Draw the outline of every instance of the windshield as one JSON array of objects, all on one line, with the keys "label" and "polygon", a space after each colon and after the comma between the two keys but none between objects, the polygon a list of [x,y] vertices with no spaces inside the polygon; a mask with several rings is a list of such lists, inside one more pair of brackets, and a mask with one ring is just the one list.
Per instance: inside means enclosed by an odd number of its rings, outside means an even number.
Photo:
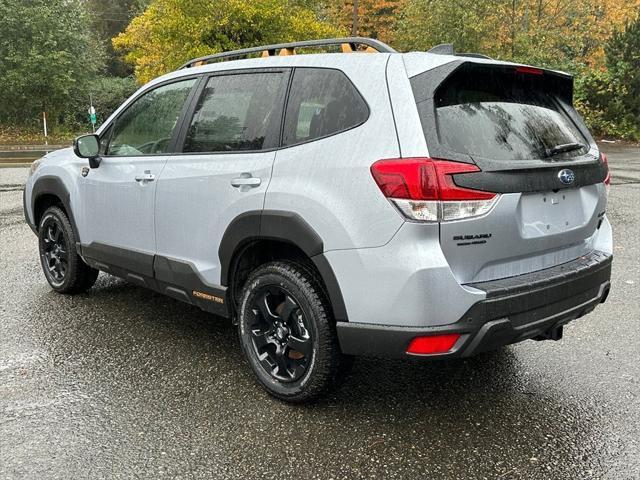
[{"label": "windshield", "polygon": [[[450,150],[472,156],[500,160],[519,160],[546,159],[563,160],[585,154],[588,149],[587,142],[574,124],[560,106],[553,90],[546,87],[541,75],[517,73],[513,71],[484,69],[472,73],[463,69],[453,75],[437,89],[435,99],[437,128],[440,142]],[[564,150],[556,147],[571,145],[575,145]]]}]

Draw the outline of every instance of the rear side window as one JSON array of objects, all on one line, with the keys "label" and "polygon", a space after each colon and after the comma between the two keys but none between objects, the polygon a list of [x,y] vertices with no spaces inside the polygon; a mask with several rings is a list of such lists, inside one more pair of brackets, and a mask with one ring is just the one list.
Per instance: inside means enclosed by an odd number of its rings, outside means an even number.
[{"label": "rear side window", "polygon": [[[546,74],[535,70],[531,73],[519,73],[513,68],[506,69],[479,67],[459,68],[437,89],[434,98],[438,138],[442,146],[459,153],[496,160],[566,159],[585,154],[588,149],[586,140],[561,106],[552,83],[545,78]],[[553,152],[554,147],[573,145],[565,152]]]},{"label": "rear side window", "polygon": [[327,69],[297,68],[292,81],[286,112],[283,139],[283,145],[287,146],[305,142],[335,134],[355,127],[365,122],[369,113],[367,104],[345,74],[337,70]]},{"label": "rear side window", "polygon": [[264,141],[274,126],[279,129],[286,76],[280,72],[271,73],[250,73],[216,76],[210,78],[201,97],[198,102],[186,136],[183,152],[197,152],[254,151],[269,147]]}]

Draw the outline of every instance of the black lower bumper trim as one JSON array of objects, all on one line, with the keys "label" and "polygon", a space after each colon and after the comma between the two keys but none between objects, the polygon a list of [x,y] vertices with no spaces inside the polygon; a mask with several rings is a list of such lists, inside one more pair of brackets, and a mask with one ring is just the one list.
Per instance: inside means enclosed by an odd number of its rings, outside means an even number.
[{"label": "black lower bumper trim", "polygon": [[418,357],[465,357],[528,339],[560,339],[563,325],[588,313],[607,298],[610,286],[612,256],[601,252],[594,252],[574,261],[545,270],[498,281],[479,283],[471,285],[487,292],[487,298],[473,306],[458,322],[444,326],[420,328],[338,322],[337,329],[341,348],[345,354],[402,358],[417,357],[406,353],[410,340],[418,336],[452,333],[460,333],[460,338],[449,353]]},{"label": "black lower bumper trim", "polygon": [[37,229],[35,225],[31,222],[28,213],[26,199],[26,189],[24,189],[23,192],[23,209],[25,220],[27,224],[33,232],[37,235]]}]

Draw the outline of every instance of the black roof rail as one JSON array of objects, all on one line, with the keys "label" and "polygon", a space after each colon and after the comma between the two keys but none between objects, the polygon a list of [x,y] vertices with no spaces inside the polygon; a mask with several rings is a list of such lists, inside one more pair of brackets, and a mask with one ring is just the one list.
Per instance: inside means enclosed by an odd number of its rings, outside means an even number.
[{"label": "black roof rail", "polygon": [[455,52],[453,44],[439,44],[430,49],[427,53],[437,54],[444,55],[452,55],[466,57],[488,59],[493,59],[490,57],[482,54],[476,53],[457,53]]},{"label": "black roof rail", "polygon": [[269,45],[242,49],[209,55],[193,59],[181,66],[180,69],[203,65],[211,62],[234,58],[245,57],[250,54],[261,53],[264,57],[277,55],[276,51],[280,51],[280,55],[289,55],[293,54],[296,48],[331,46],[341,46],[343,52],[356,52],[358,45],[366,46],[365,51],[384,53],[397,53],[394,49],[388,45],[380,41],[371,38],[361,37],[346,37],[344,38],[336,38],[312,40]]}]

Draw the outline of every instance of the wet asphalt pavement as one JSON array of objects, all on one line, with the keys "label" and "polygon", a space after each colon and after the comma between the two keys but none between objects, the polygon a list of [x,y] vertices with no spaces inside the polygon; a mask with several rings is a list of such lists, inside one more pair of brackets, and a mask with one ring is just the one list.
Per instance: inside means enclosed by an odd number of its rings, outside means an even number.
[{"label": "wet asphalt pavement", "polygon": [[312,406],[288,406],[260,391],[242,357],[233,325],[189,306],[102,274],[90,293],[70,298],[51,292],[39,268],[36,239],[24,222],[20,200],[27,169],[0,169],[0,479],[195,478],[339,479],[343,478],[640,479],[640,148],[605,145],[614,174],[608,213],[615,230],[615,255],[611,296],[596,311],[566,327],[562,342],[527,342],[467,360],[419,364],[358,358],[344,385],[332,395]]}]

